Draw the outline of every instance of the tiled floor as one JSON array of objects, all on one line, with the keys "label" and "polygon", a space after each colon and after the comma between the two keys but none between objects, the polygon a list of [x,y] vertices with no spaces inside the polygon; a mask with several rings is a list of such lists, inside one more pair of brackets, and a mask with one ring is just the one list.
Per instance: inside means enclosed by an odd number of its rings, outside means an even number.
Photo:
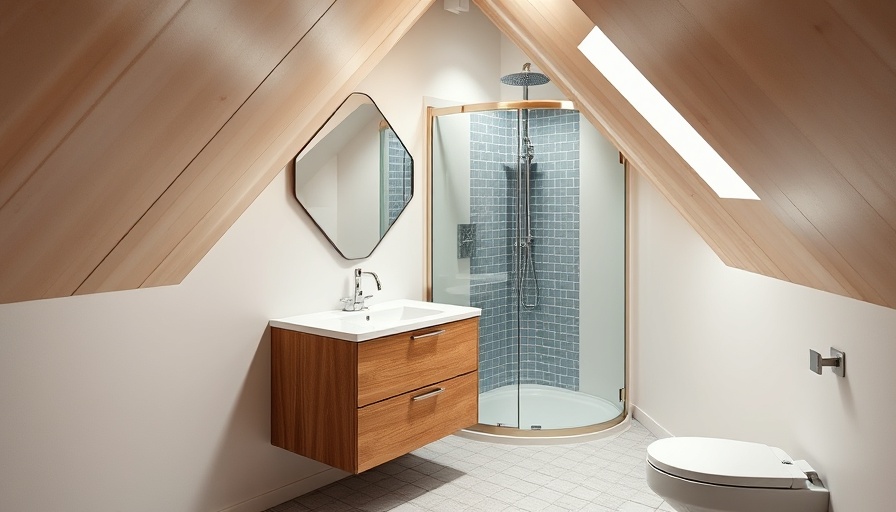
[{"label": "tiled floor", "polygon": [[468,511],[528,511],[614,511],[637,512],[674,511],[671,507],[653,493],[646,484],[644,462],[647,445],[656,438],[641,425],[633,421],[630,429],[612,437],[587,443],[549,446],[513,446],[485,443],[450,436],[362,474],[349,477],[270,509],[266,512],[324,511],[329,512],[359,511],[376,512],[389,510],[403,512],[439,511],[453,512]]}]

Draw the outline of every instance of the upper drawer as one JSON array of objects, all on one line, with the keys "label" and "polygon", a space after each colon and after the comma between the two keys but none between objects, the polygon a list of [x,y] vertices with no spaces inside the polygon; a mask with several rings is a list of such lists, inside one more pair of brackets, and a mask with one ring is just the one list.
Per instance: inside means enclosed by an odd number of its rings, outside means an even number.
[{"label": "upper drawer", "polygon": [[477,317],[359,343],[358,351],[358,408],[366,405],[474,370],[478,367],[478,317]]}]

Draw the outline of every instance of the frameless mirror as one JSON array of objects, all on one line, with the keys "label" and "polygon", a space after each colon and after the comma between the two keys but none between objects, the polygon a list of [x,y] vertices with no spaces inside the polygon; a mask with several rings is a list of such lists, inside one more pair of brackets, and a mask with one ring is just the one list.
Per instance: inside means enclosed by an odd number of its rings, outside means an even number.
[{"label": "frameless mirror", "polygon": [[368,257],[410,201],[413,191],[413,158],[370,97],[360,93],[352,93],[340,106],[294,159],[295,195],[300,204],[339,253],[346,259],[358,259]]}]

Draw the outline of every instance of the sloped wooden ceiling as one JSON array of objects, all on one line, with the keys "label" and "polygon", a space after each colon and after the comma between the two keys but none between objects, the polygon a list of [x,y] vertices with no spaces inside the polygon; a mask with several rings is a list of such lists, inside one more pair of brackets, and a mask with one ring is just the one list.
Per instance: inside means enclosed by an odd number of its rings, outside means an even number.
[{"label": "sloped wooden ceiling", "polygon": [[[576,101],[586,115],[675,206],[728,265],[889,307],[896,307],[896,30],[896,3],[871,0],[788,1],[646,0],[475,0],[484,13],[553,77],[563,91]],[[720,200],[576,49],[595,23],[759,195],[762,201]]]},{"label": "sloped wooden ceiling", "polygon": [[425,11],[430,3],[413,0],[255,0],[105,0],[0,2],[0,210],[0,303],[179,283],[343,99]]},{"label": "sloped wooden ceiling", "polygon": [[[0,303],[179,283],[336,106],[432,3],[407,0],[245,1],[37,0],[0,3],[0,292]],[[475,0],[484,13],[535,60],[673,204],[728,265],[889,307],[896,307],[896,55],[896,3],[867,0],[717,2],[707,0]],[[594,23],[598,25],[648,78],[745,179],[763,201],[720,200],[576,49]]]}]

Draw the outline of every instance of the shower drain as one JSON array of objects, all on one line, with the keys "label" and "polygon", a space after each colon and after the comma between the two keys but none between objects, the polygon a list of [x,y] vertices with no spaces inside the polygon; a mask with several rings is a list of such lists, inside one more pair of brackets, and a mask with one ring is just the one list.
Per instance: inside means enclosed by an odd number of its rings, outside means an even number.
[{"label": "shower drain", "polygon": [[531,430],[541,430],[542,428],[542,426],[540,425],[532,425],[531,428]]}]

